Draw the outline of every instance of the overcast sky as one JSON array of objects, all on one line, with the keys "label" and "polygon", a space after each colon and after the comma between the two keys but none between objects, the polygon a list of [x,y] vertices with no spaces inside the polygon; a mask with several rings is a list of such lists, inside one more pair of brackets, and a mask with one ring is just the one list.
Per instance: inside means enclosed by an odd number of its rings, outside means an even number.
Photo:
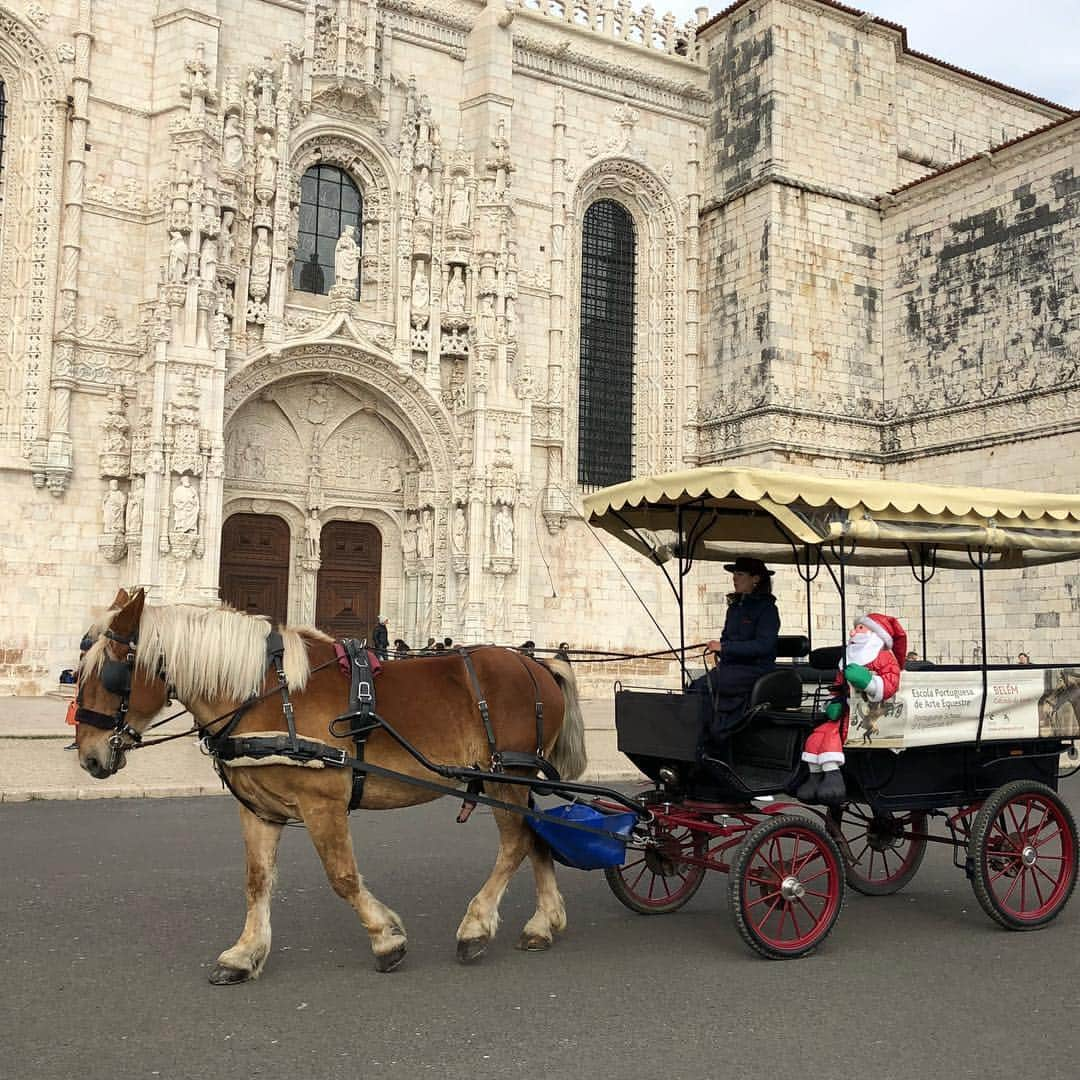
[{"label": "overcast sky", "polygon": [[[866,11],[907,27],[909,48],[1074,109],[1080,109],[1080,3],[1076,0],[840,0],[848,6]],[[700,4],[694,0],[651,0],[658,13],[670,8],[683,23]],[[714,1],[708,5],[712,15],[724,9],[730,3]],[[634,8],[640,8],[645,0],[634,0]]]}]

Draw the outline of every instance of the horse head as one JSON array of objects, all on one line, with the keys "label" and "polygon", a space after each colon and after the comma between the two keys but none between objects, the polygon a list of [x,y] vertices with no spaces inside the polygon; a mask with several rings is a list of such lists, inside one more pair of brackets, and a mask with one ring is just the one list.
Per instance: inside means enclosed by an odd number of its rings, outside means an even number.
[{"label": "horse head", "polygon": [[102,779],[112,775],[126,764],[126,751],[141,742],[141,735],[154,715],[166,704],[170,693],[163,673],[148,673],[137,662],[139,627],[145,601],[145,592],[140,588],[130,595],[121,588],[110,606],[105,623],[91,629],[84,640],[86,649],[80,663],[76,739],[80,765],[95,778]]}]

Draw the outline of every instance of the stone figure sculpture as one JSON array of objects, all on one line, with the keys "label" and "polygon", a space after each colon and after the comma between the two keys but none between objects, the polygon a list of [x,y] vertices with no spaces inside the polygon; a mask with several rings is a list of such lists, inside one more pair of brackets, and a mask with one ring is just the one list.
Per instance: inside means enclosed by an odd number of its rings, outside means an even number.
[{"label": "stone figure sculpture", "polygon": [[424,166],[420,169],[420,174],[416,188],[416,216],[431,219],[434,213],[435,193],[429,178],[430,174],[428,167]]},{"label": "stone figure sculpture", "polygon": [[233,225],[235,218],[235,212],[230,209],[225,209],[222,214],[219,241],[219,256],[221,263],[227,266],[232,265],[233,246],[234,242],[232,232]]},{"label": "stone figure sculpture", "polygon": [[312,510],[309,517],[305,521],[306,555],[311,559],[318,559],[320,554],[321,524],[316,510]]},{"label": "stone figure sculpture", "polygon": [[170,241],[168,261],[168,279],[170,283],[183,283],[185,276],[188,257],[188,247],[184,236],[178,231],[171,231],[170,236]]},{"label": "stone figure sculpture", "polygon": [[469,220],[469,192],[465,185],[465,178],[459,175],[454,180],[451,196],[449,215],[449,223],[452,228],[467,228]]},{"label": "stone figure sculpture", "polygon": [[107,535],[123,535],[125,528],[125,509],[127,501],[125,493],[119,489],[118,481],[112,478],[109,482],[108,490],[103,501],[104,522],[102,531]]},{"label": "stone figure sculpture", "polygon": [[417,555],[422,558],[430,557],[433,552],[432,514],[430,510],[424,510],[419,517],[417,536]]},{"label": "stone figure sculpture", "polygon": [[427,310],[430,297],[430,285],[424,260],[418,260],[415,265],[412,286],[412,308],[414,312],[422,312]]},{"label": "stone figure sculpture", "polygon": [[140,533],[142,526],[142,493],[138,486],[134,486],[127,503],[125,528],[128,536],[136,536]]},{"label": "stone figure sculpture", "polygon": [[214,238],[208,236],[203,239],[200,254],[200,278],[204,283],[212,284],[216,281],[217,271],[217,244]]},{"label": "stone figure sculpture", "polygon": [[463,554],[467,551],[467,517],[463,506],[457,505],[454,512],[452,531],[452,541],[454,553]]},{"label": "stone figure sculpture", "polygon": [[411,513],[406,515],[403,533],[403,550],[406,558],[414,557],[417,553],[417,524],[415,516]]},{"label": "stone figure sculpture", "polygon": [[359,267],[359,248],[354,238],[352,226],[346,226],[338,240],[335,249],[335,285],[355,289],[358,279]]},{"label": "stone figure sculpture", "polygon": [[504,504],[499,507],[496,513],[493,524],[495,551],[496,555],[503,557],[513,557],[514,527],[512,511],[510,507]]},{"label": "stone figure sculpture", "polygon": [[450,279],[447,285],[447,311],[451,313],[463,313],[465,308],[466,290],[461,266],[455,265]]},{"label": "stone figure sculpture", "polygon": [[179,485],[174,489],[172,498],[173,520],[173,530],[178,533],[192,533],[198,531],[199,497],[197,492],[191,485],[191,478],[186,474],[181,476]]},{"label": "stone figure sculpture", "polygon": [[256,176],[258,188],[272,191],[275,186],[277,154],[274,148],[272,138],[269,132],[264,132],[258,147],[257,155],[258,159]]},{"label": "stone figure sculpture", "polygon": [[226,118],[224,125],[223,136],[224,149],[223,154],[225,165],[232,168],[239,168],[243,161],[243,136],[239,115],[231,112]]}]

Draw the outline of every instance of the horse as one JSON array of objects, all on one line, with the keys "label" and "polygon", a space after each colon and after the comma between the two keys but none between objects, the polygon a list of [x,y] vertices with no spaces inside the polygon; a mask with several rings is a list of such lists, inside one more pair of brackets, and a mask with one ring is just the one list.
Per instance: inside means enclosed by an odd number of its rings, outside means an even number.
[{"label": "horse", "polygon": [[[221,729],[223,717],[250,702],[232,732],[237,736],[287,731],[277,672],[267,658],[268,620],[226,608],[147,604],[144,590],[121,591],[87,635],[92,641],[80,664],[77,745],[79,763],[93,778],[104,779],[125,766],[127,755],[172,696],[186,707],[203,735]],[[390,972],[404,960],[408,940],[402,919],[368,890],[357,868],[348,821],[353,772],[349,768],[305,767],[271,758],[268,763],[218,762],[223,777],[237,798],[246,854],[246,918],[239,939],[221,953],[208,978],[215,986],[255,980],[265,968],[271,945],[270,902],[279,840],[284,824],[297,820],[305,825],[334,891],[354,909],[369,936],[377,971]],[[497,646],[470,649],[470,658],[488,707],[498,751],[537,751],[538,705],[543,705],[541,750],[566,781],[579,777],[586,767],[584,727],[571,666],[563,661],[540,661]],[[377,713],[435,764],[458,765],[491,761],[492,752],[463,654],[449,651],[438,656],[386,663],[376,678]],[[556,883],[551,853],[520,813],[494,809],[500,843],[492,872],[468,905],[456,935],[458,960],[469,963],[483,955],[497,931],[499,904],[509,881],[527,856],[533,866],[537,907],[523,928],[517,947],[527,951],[547,949],[566,924],[565,904]],[[332,735],[329,724],[343,712],[349,683],[338,666],[333,639],[311,627],[282,626],[284,680],[294,709],[296,734],[353,752],[352,739]],[[395,778],[367,776],[359,809],[380,810],[424,804],[440,795]],[[366,742],[365,761],[405,776],[431,781],[433,775],[383,729],[376,728]],[[523,785],[485,782],[485,794],[525,808],[529,793]]]}]

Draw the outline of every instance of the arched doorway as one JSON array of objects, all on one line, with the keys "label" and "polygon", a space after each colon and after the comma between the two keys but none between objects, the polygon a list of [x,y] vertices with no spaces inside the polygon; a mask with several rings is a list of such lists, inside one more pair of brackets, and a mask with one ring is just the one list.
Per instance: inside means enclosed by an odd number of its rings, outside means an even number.
[{"label": "arched doorway", "polygon": [[320,543],[321,564],[317,583],[316,626],[333,637],[370,637],[379,613],[382,552],[382,535],[372,524],[346,521],[331,521],[323,527]]},{"label": "arched doorway", "polygon": [[274,623],[285,623],[287,619],[290,539],[289,525],[281,518],[273,515],[235,514],[226,520],[222,533],[220,591],[222,600],[239,611],[268,616]]}]

